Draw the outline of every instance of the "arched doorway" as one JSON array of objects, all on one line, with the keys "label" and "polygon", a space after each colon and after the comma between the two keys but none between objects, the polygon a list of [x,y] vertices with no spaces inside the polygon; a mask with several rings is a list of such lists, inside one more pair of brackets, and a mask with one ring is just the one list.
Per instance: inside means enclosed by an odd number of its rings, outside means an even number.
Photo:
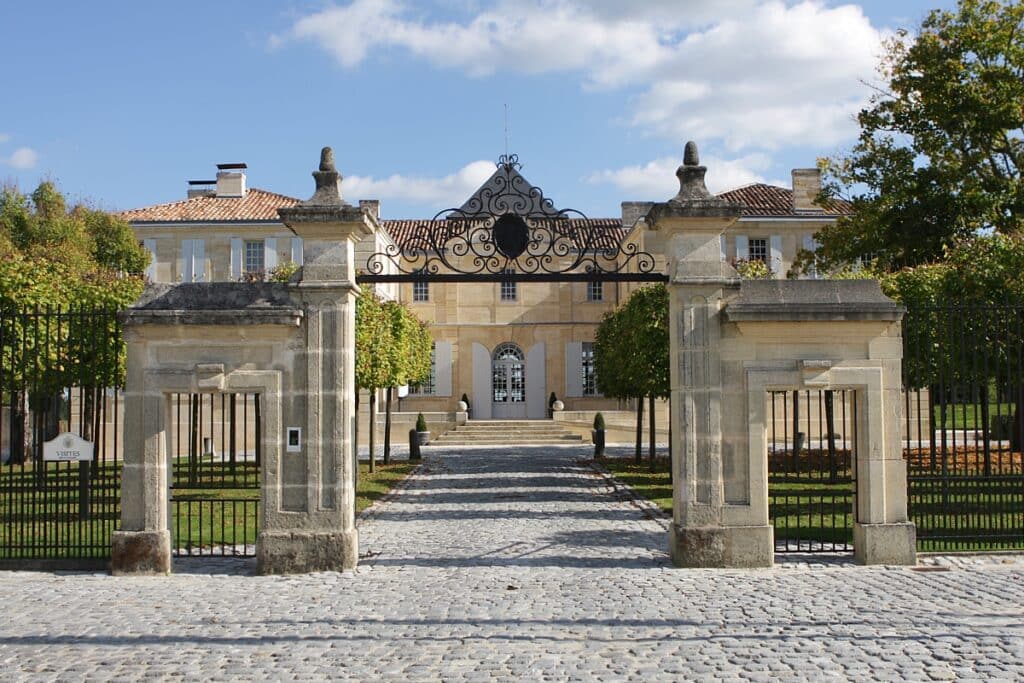
[{"label": "arched doorway", "polygon": [[492,355],[491,364],[491,378],[492,416],[497,419],[525,418],[527,414],[526,407],[526,366],[524,352],[515,344],[508,341],[497,346]]}]

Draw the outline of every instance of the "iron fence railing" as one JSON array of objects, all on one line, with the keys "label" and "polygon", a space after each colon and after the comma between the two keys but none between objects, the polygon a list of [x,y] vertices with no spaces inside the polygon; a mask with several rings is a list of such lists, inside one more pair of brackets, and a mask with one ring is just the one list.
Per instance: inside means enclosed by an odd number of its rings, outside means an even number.
[{"label": "iron fence railing", "polygon": [[1022,435],[1024,431],[1024,305],[993,306],[960,304],[954,305],[909,307],[903,322],[904,356],[903,366],[904,404],[903,448],[908,467],[908,499],[911,518],[916,523],[919,551],[1015,549],[1024,547],[1024,464],[1022,460]]},{"label": "iron fence railing", "polygon": [[[0,565],[25,566],[25,560],[52,565],[102,563],[109,557],[111,533],[119,522],[121,426],[120,409],[125,363],[125,349],[116,311],[104,308],[36,308],[30,310],[0,311],[0,545]],[[43,443],[67,431],[94,443],[94,460],[78,462],[43,461]]]}]

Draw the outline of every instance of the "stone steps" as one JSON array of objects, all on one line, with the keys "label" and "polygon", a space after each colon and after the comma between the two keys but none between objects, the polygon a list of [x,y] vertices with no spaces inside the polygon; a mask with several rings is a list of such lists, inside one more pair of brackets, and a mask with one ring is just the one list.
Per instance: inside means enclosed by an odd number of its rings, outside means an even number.
[{"label": "stone steps", "polygon": [[431,442],[435,445],[446,446],[491,445],[531,445],[583,443],[582,437],[559,425],[547,420],[472,420],[451,430]]}]

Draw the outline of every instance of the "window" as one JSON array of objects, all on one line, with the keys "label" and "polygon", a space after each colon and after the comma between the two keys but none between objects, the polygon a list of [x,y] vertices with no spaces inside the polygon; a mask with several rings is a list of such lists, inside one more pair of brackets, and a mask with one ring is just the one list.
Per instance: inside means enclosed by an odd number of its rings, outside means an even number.
[{"label": "window", "polygon": [[870,252],[863,253],[859,258],[859,267],[870,267],[877,258],[878,258],[879,252],[875,251]]},{"label": "window", "polygon": [[749,261],[760,261],[766,263],[768,262],[768,240],[764,238],[751,238],[749,241]]},{"label": "window", "polygon": [[598,302],[603,301],[603,282],[599,281],[587,282],[587,301]]},{"label": "window", "polygon": [[[515,301],[517,298],[517,283],[513,281],[502,281],[500,287],[500,299],[503,301]],[[504,272],[506,274],[514,274],[514,269],[510,268],[506,268]]]},{"label": "window", "polygon": [[263,274],[265,267],[265,250],[264,241],[260,240],[246,240],[244,246],[245,246],[244,257],[244,274]]},{"label": "window", "polygon": [[434,395],[436,392],[436,344],[432,344],[430,375],[426,381],[418,384],[411,385],[410,390],[410,394],[423,395]]},{"label": "window", "polygon": [[429,283],[424,281],[414,281],[412,286],[413,298],[413,302],[424,302],[429,301]]},{"label": "window", "polygon": [[585,396],[594,396],[598,395],[594,362],[593,342],[583,342],[581,346],[581,364],[580,368],[582,393]]}]

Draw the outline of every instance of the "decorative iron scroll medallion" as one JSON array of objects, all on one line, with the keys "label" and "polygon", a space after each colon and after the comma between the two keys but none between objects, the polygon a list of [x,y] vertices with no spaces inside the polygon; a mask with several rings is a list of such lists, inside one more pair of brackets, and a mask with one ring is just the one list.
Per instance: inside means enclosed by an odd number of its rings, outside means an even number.
[{"label": "decorative iron scroll medallion", "polygon": [[557,209],[539,188],[530,184],[517,170],[520,166],[515,155],[501,157],[494,174],[461,207],[442,210],[431,220],[396,229],[392,235],[396,243],[370,256],[364,272],[356,276],[359,282],[398,282],[420,280],[483,281],[502,280],[586,280],[663,281],[665,276],[655,271],[655,259],[632,242],[625,241],[628,231],[616,221],[596,221],[573,209]]}]

